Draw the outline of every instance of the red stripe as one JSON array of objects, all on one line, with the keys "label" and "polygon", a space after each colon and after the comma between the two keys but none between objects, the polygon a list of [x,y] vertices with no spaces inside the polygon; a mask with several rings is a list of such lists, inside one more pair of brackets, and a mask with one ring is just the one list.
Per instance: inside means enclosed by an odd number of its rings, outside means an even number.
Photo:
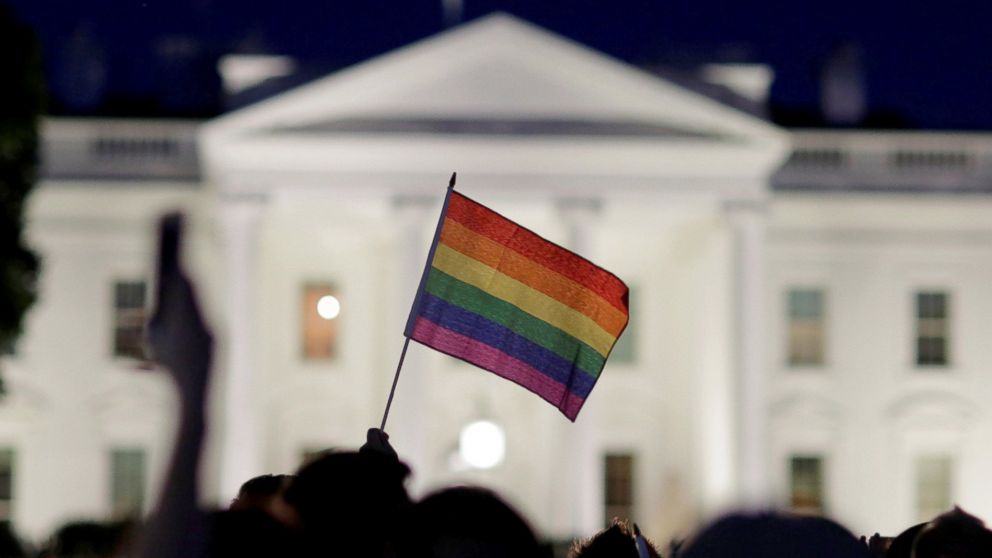
[{"label": "red stripe", "polygon": [[585,400],[567,391],[565,386],[551,379],[532,366],[503,352],[496,348],[467,336],[454,332],[421,317],[416,322],[411,338],[427,346],[469,362],[522,386],[554,405],[573,422]]},{"label": "red stripe", "polygon": [[478,203],[454,191],[449,202],[446,216],[479,234],[487,237],[558,273],[579,283],[598,294],[613,306],[626,313],[628,308],[627,299],[628,290],[625,284],[613,274],[595,265],[574,253],[558,246]]},{"label": "red stripe", "polygon": [[559,407],[562,413],[569,419],[574,422],[585,401],[585,399],[578,396],[573,393],[568,392],[566,399]]}]

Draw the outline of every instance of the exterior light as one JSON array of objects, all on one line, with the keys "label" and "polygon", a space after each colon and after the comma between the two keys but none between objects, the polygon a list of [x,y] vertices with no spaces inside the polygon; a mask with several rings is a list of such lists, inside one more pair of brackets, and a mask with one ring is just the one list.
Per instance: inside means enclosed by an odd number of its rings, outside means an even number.
[{"label": "exterior light", "polygon": [[341,308],[340,303],[337,298],[331,295],[324,295],[318,301],[316,307],[317,312],[320,317],[326,320],[334,320],[340,313]]},{"label": "exterior light", "polygon": [[487,469],[497,466],[503,461],[505,454],[505,436],[503,430],[493,422],[485,420],[479,420],[466,425],[461,431],[459,441],[459,452],[462,459],[469,466],[480,469]]}]

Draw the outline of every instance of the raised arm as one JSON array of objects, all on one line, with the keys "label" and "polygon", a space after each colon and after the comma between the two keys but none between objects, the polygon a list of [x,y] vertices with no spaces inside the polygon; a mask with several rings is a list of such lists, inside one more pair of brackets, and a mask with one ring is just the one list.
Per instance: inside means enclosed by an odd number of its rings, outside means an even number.
[{"label": "raised arm", "polygon": [[180,261],[180,254],[183,219],[180,214],[169,214],[161,220],[158,271],[158,292],[155,312],[148,326],[148,338],[154,360],[162,366],[176,384],[180,405],[179,427],[171,459],[159,500],[139,539],[139,557],[144,558],[197,558],[204,555],[207,531],[206,516],[198,506],[199,485],[198,472],[206,426],[205,409],[213,352],[213,337],[202,317],[193,287],[183,271]]}]

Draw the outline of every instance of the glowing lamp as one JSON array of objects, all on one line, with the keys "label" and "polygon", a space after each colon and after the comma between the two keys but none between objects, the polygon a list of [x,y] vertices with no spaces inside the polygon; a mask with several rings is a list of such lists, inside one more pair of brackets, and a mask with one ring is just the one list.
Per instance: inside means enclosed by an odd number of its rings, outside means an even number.
[{"label": "glowing lamp", "polygon": [[341,308],[339,300],[335,297],[331,295],[324,295],[318,301],[316,307],[318,315],[325,320],[333,320],[339,315]]},{"label": "glowing lamp", "polygon": [[485,420],[479,420],[466,425],[461,431],[459,441],[459,452],[463,461],[472,467],[480,469],[488,469],[496,466],[503,461],[505,454],[505,436],[503,430],[495,423]]}]

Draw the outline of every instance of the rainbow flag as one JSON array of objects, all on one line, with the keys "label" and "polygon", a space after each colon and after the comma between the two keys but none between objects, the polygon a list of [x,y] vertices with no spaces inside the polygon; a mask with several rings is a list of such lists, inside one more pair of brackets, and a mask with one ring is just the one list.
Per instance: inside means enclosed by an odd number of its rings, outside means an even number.
[{"label": "rainbow flag", "polygon": [[628,323],[628,288],[618,277],[521,226],[449,188],[425,270],[404,334],[417,342],[473,364],[523,386],[558,408],[567,418],[574,421],[597,380],[616,341]]}]

